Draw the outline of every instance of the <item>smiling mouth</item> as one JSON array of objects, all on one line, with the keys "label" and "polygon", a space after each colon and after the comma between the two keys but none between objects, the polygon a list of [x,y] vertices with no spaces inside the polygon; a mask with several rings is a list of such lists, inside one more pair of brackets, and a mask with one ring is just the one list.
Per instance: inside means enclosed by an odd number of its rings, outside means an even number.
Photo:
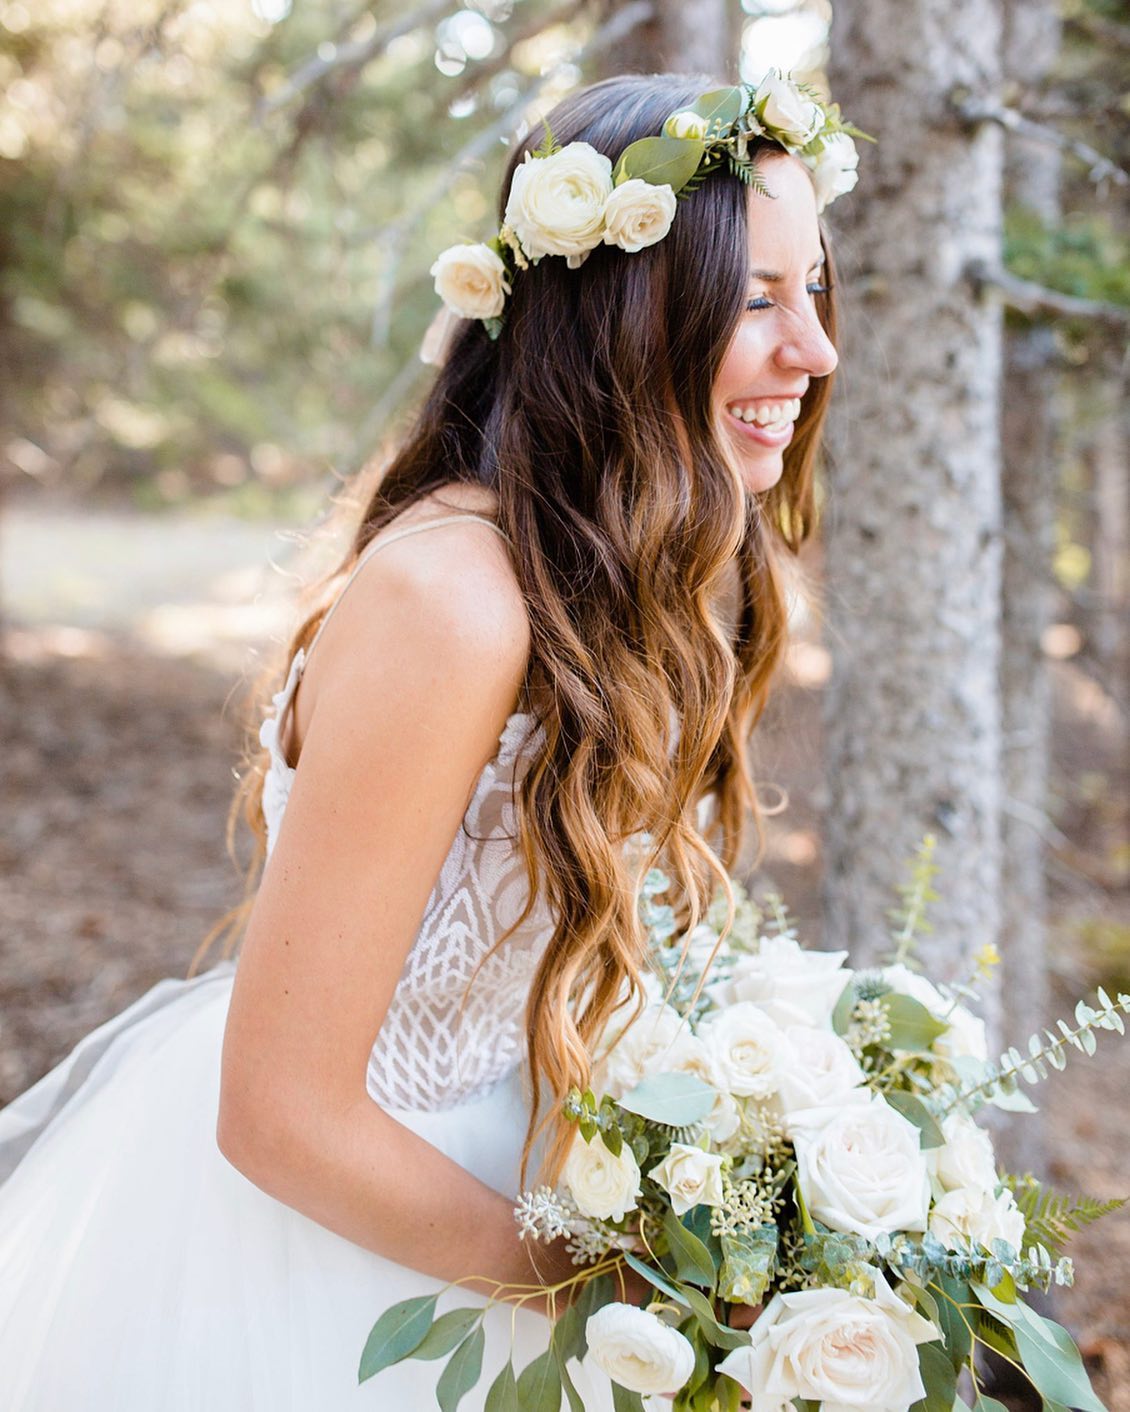
[{"label": "smiling mouth", "polygon": [[736,416],[727,408],[726,416],[729,427],[744,440],[768,448],[781,449],[791,441],[794,432],[795,422],[789,421],[783,425],[777,424],[772,427],[759,425],[755,422],[748,422]]}]

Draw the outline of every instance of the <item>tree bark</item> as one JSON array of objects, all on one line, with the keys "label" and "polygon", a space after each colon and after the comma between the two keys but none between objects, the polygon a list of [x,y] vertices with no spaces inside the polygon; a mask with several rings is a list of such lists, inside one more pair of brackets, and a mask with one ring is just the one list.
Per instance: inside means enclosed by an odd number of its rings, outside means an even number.
[{"label": "tree bark", "polygon": [[[1051,688],[1041,643],[1054,611],[1053,559],[1057,492],[1056,398],[1059,360],[1051,327],[1018,321],[1006,332],[1003,413],[1002,495],[1004,520],[1001,683],[1005,806],[1002,824],[1002,987],[1009,1000],[1002,1014],[1002,1044],[1025,1047],[1028,1034],[1049,1021],[1045,856],[1042,834],[1035,823],[1047,810]],[[1005,17],[1005,66],[1008,77],[1029,90],[1039,88],[1049,77],[1058,55],[1061,25],[1057,6],[1049,0],[1009,0]],[[1060,156],[1056,150],[1016,134],[1006,139],[1006,199],[1052,225],[1059,221]],[[1038,1114],[1000,1123],[997,1136],[1002,1162],[1011,1170],[1039,1172],[1045,1165],[1045,1134]]]},{"label": "tree bark", "polygon": [[951,100],[956,90],[994,94],[1000,82],[1001,15],[998,0],[873,0],[835,7],[831,43],[830,90],[851,120],[878,138],[878,146],[862,143],[859,187],[837,203],[830,224],[837,242],[846,324],[825,511],[827,628],[834,666],[826,701],[828,796],[825,873],[827,944],[849,946],[855,965],[874,961],[889,949],[887,916],[914,849],[927,831],[937,835],[938,900],[917,954],[935,977],[968,975],[975,951],[998,938],[1000,885],[1000,537],[999,414],[1001,330],[999,309],[974,295],[964,272],[971,260],[999,260],[1001,241],[1002,133],[994,124],[969,130],[954,118]]},{"label": "tree bark", "polygon": [[[678,72],[708,76],[719,81],[737,82],[738,52],[732,46],[732,9],[737,0],[696,0],[693,5],[684,0],[653,0],[653,18],[608,51],[603,70],[606,75],[631,72]],[[609,14],[619,7],[615,0],[609,7]]]}]

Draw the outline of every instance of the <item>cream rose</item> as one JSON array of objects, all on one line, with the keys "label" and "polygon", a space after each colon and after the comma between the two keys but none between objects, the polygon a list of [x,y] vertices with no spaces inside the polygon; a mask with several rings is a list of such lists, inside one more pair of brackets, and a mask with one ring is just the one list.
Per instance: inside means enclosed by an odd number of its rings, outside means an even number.
[{"label": "cream rose", "polygon": [[830,1029],[790,1024],[783,1029],[786,1046],[779,1060],[779,1096],[787,1130],[790,1115],[800,1110],[837,1104],[868,1103],[870,1094],[864,1085],[864,1073],[848,1045]]},{"label": "cream rose", "polygon": [[643,1394],[675,1393],[686,1384],[694,1368],[695,1357],[692,1345],[683,1335],[646,1310],[622,1303],[609,1303],[587,1319],[585,1333],[591,1359],[606,1375],[627,1389]]},{"label": "cream rose", "polygon": [[605,204],[612,191],[611,161],[586,143],[573,142],[546,157],[534,158],[530,152],[515,170],[505,212],[505,223],[514,230],[526,255],[532,260],[544,255],[565,255],[571,269],[579,265],[603,238]]},{"label": "cream rose", "polygon": [[603,240],[628,252],[636,252],[659,241],[667,235],[676,211],[676,196],[670,185],[650,183],[638,178],[632,178],[616,186],[607,200],[604,211],[605,228]]},{"label": "cream rose", "polygon": [[719,1206],[723,1199],[721,1171],[723,1159],[719,1155],[708,1153],[695,1146],[674,1142],[666,1158],[648,1173],[668,1193],[675,1214],[680,1216],[697,1205]]},{"label": "cream rose", "polygon": [[505,297],[510,291],[505,265],[497,253],[484,243],[455,245],[441,252],[429,270],[434,279],[436,292],[448,308],[459,317],[470,319],[499,317],[503,312]]},{"label": "cream rose", "polygon": [[968,1058],[984,1063],[989,1058],[986,1023],[963,1005],[950,1001],[925,977],[900,964],[886,966],[882,972],[883,979],[897,991],[919,1001],[936,1017],[948,1024],[948,1029],[933,1042],[932,1051],[943,1058]]},{"label": "cream rose", "polygon": [[771,1097],[777,1092],[779,1081],[779,1059],[785,1044],[784,1036],[774,1020],[759,1006],[751,1003],[737,1003],[722,1009],[700,1028],[699,1036],[705,1045],[722,1088],[733,1096],[763,1099]]},{"label": "cream rose", "polygon": [[857,183],[859,154],[854,142],[848,133],[834,133],[823,139],[824,145],[822,152],[816,156],[802,158],[809,170],[815,191],[818,214],[838,196],[851,191]]},{"label": "cream rose", "polygon": [[581,1213],[590,1218],[615,1221],[622,1220],[628,1211],[634,1209],[641,1190],[641,1176],[639,1167],[629,1146],[625,1142],[618,1156],[613,1156],[599,1135],[587,1144],[578,1132],[563,1168],[563,1179]]},{"label": "cream rose", "polygon": [[618,1099],[629,1093],[649,1075],[683,1067],[698,1045],[685,1021],[673,1007],[661,1002],[646,1007],[634,1021],[629,1022],[632,1007],[626,1006],[616,1012],[602,1039],[598,1052],[600,1057],[593,1076],[593,1089]]},{"label": "cream rose", "polygon": [[761,1007],[780,1025],[827,1026],[850,975],[842,967],[847,951],[826,952],[803,949],[794,939],[783,937],[762,937],[758,952],[741,958],[734,967],[729,981],[714,993],[721,1002],[749,1001]]},{"label": "cream rose", "polygon": [[930,1195],[926,1158],[920,1147],[919,1129],[880,1098],[874,1095],[868,1104],[805,1110],[795,1115],[790,1126],[798,1164],[797,1179],[811,1215],[833,1229],[873,1238],[882,1232],[925,1231]]},{"label": "cream rose", "polygon": [[929,1168],[937,1178],[941,1186],[947,1191],[967,1187],[989,1192],[995,1190],[998,1181],[994,1151],[990,1135],[968,1116],[955,1113],[947,1117],[942,1124],[944,1142],[942,1146],[930,1149],[926,1153]]},{"label": "cream rose", "polygon": [[771,70],[762,80],[754,96],[753,106],[763,125],[772,130],[772,135],[798,147],[804,146],[824,126],[824,114],[819,104],[805,97],[794,83]]},{"label": "cream rose", "polygon": [[840,1289],[826,1288],[775,1295],[751,1329],[752,1344],[733,1350],[717,1367],[750,1393],[754,1412],[777,1412],[798,1397],[820,1402],[825,1409],[864,1409],[868,1412],[903,1412],[926,1395],[919,1371],[917,1345],[940,1337],[937,1330],[894,1292],[881,1274],[876,1273],[874,1298],[869,1299]]},{"label": "cream rose", "polygon": [[708,129],[707,119],[691,110],[679,110],[668,117],[664,124],[664,134],[669,137],[685,139],[704,139]]},{"label": "cream rose", "polygon": [[950,1250],[970,1245],[990,1250],[994,1239],[1004,1240],[1019,1254],[1025,1233],[1025,1219],[1017,1207],[1012,1192],[1006,1189],[996,1196],[982,1187],[966,1187],[947,1192],[935,1205],[930,1213],[929,1228],[932,1234]]}]

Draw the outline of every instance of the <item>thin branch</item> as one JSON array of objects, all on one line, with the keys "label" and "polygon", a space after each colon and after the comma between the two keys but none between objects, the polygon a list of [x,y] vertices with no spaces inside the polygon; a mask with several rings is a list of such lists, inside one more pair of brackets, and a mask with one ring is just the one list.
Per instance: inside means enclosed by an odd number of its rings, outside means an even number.
[{"label": "thin branch", "polygon": [[976,260],[967,264],[966,273],[978,293],[987,288],[999,291],[1008,306],[1031,317],[1046,315],[1062,318],[1082,318],[1121,328],[1130,323],[1130,307],[1068,295],[1014,275],[1001,267],[991,266],[986,261]]},{"label": "thin branch", "polygon": [[342,69],[357,70],[382,53],[392,41],[431,22],[451,8],[452,0],[425,0],[419,7],[377,29],[365,39],[333,45],[325,54],[316,54],[304,61],[279,91],[260,100],[255,113],[256,120],[261,120],[324,80],[331,73]]},{"label": "thin branch", "polygon": [[1057,129],[1026,117],[1017,110],[984,98],[967,97],[955,101],[955,108],[962,119],[971,124],[996,122],[1006,130],[1070,153],[1089,168],[1089,178],[1097,184],[1105,179],[1121,186],[1130,185],[1130,174],[1107,157],[1088,144],[1064,134]]}]

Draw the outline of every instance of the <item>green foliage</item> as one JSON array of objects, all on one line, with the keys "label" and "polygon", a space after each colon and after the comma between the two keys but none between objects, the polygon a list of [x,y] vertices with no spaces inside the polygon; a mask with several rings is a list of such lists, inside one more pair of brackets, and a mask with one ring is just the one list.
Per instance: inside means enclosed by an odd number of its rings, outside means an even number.
[{"label": "green foliage", "polygon": [[1028,209],[1013,207],[1006,212],[1004,252],[1007,269],[1020,277],[1072,296],[1130,306],[1130,236],[1104,212],[1069,211],[1060,224],[1049,225]]},{"label": "green foliage", "polygon": [[775,1225],[769,1225],[753,1230],[741,1230],[723,1233],[720,1239],[723,1257],[718,1282],[718,1294],[729,1302],[755,1306],[761,1302],[776,1268],[779,1234]]},{"label": "green foliage", "polygon": [[937,837],[927,832],[923,837],[911,862],[911,875],[909,881],[898,884],[896,889],[902,899],[901,905],[891,909],[889,914],[893,925],[892,937],[894,948],[891,958],[892,962],[905,964],[910,957],[917,934],[933,930],[925,914],[928,904],[939,899],[931,883],[939,869],[933,858]]},{"label": "green foliage", "polygon": [[644,138],[630,144],[619,157],[612,178],[617,186],[634,177],[653,184],[668,184],[676,194],[695,173],[705,153],[704,142],[694,138],[677,138],[665,135]]},{"label": "green foliage", "polygon": [[628,1094],[619,1100],[619,1106],[648,1120],[674,1129],[683,1129],[700,1122],[709,1114],[716,1100],[715,1090],[694,1075],[682,1072],[668,1072],[648,1077]]},{"label": "green foliage", "polygon": [[1006,1178],[1006,1183],[1014,1193],[1017,1206],[1024,1216],[1026,1228],[1026,1243],[1043,1245],[1053,1256],[1059,1254],[1074,1233],[1125,1205],[1127,1197],[1102,1200],[1086,1196],[1077,1196],[1058,1192],[1030,1176]]},{"label": "green foliage", "polygon": [[363,1382],[389,1366],[406,1358],[420,1344],[432,1326],[438,1295],[418,1297],[397,1303],[384,1312],[371,1330],[361,1357],[358,1381]]}]

